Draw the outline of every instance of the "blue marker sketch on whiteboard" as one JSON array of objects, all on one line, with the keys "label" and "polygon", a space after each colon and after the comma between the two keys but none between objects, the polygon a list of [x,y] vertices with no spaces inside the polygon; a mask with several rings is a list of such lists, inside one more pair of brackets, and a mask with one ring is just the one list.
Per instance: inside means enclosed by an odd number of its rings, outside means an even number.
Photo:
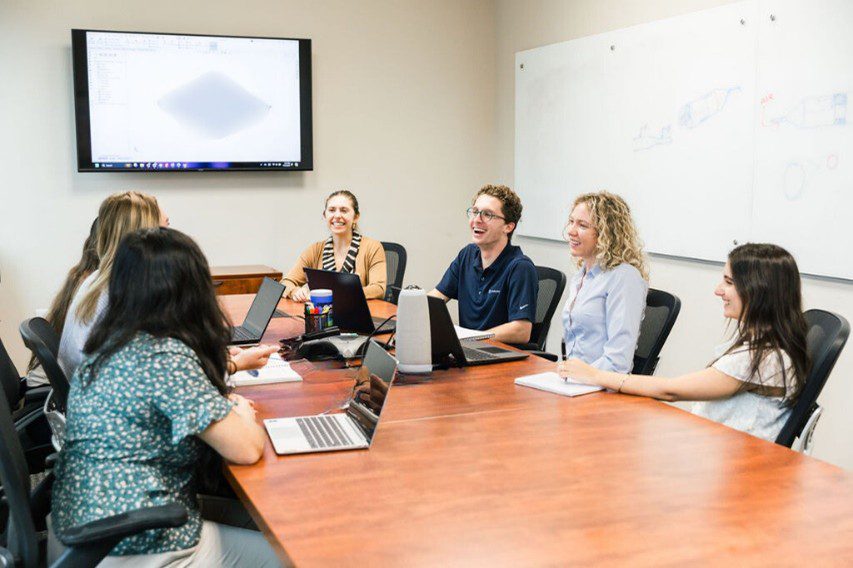
[{"label": "blue marker sketch on whiteboard", "polygon": [[633,140],[633,148],[635,152],[639,151],[648,150],[657,146],[664,145],[672,143],[671,129],[671,125],[667,125],[661,128],[659,132],[651,134],[648,130],[648,124],[644,124],[641,128],[637,136]]},{"label": "blue marker sketch on whiteboard", "polygon": [[710,91],[698,98],[685,104],[681,109],[679,116],[679,122],[680,126],[690,129],[694,128],[723,111],[726,107],[732,94],[741,90],[740,86],[725,88],[717,88]]},{"label": "blue marker sketch on whiteboard", "polygon": [[783,187],[786,199],[790,201],[795,201],[801,199],[805,191],[809,187],[812,177],[822,169],[814,160],[806,158],[792,159],[785,163],[783,174]]},{"label": "blue marker sketch on whiteboard", "polygon": [[802,129],[808,129],[833,126],[846,126],[846,119],[848,96],[846,92],[840,92],[832,94],[804,97],[785,112],[768,119],[768,106],[774,99],[772,94],[762,99],[762,126],[774,126],[787,125]]}]

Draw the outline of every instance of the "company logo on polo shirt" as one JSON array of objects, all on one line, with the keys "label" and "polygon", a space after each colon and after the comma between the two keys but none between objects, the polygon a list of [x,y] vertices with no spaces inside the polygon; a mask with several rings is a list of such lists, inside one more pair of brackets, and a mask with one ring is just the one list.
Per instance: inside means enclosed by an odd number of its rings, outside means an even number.
[{"label": "company logo on polo shirt", "polygon": [[491,294],[498,294],[500,293],[500,289],[491,289],[486,293]]},{"label": "company logo on polo shirt", "polygon": [[525,309],[529,304],[525,304],[518,307],[519,310]]}]

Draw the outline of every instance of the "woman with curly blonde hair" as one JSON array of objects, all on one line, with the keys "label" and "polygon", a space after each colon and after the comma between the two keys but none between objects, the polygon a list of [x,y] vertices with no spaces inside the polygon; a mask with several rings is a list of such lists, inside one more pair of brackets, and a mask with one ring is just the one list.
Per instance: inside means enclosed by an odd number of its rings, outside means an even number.
[{"label": "woman with curly blonde hair", "polygon": [[603,191],[580,195],[575,200],[564,233],[572,256],[576,259],[579,270],[571,279],[569,296],[563,313],[564,331],[563,356],[577,358],[599,369],[623,373],[631,369],[645,307],[648,288],[648,269],[636,227],[627,204],[620,196]]}]

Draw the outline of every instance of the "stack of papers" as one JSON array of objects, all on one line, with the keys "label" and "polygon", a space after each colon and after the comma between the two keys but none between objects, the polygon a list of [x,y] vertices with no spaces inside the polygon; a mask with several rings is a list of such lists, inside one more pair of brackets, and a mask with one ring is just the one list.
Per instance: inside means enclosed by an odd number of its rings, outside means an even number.
[{"label": "stack of papers", "polygon": [[231,375],[230,382],[237,387],[264,384],[270,384],[286,382],[295,382],[302,381],[302,377],[292,369],[289,362],[283,360],[279,354],[277,353],[271,355],[266,366],[260,369],[251,371],[240,371]]},{"label": "stack of papers", "polygon": [[564,379],[554,372],[543,373],[516,378],[514,382],[519,385],[538,389],[560,395],[573,397],[601,390],[604,387],[583,384]]}]

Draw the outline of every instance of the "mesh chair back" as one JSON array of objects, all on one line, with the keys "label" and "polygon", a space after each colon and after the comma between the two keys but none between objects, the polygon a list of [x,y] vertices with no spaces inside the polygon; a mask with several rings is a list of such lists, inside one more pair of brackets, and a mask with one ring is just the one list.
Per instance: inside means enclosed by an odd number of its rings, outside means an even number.
[{"label": "mesh chair back", "polygon": [[640,332],[634,356],[633,374],[646,375],[653,375],[659,360],[659,354],[669,335],[679,314],[681,305],[680,299],[675,295],[661,290],[649,289],[644,317],[641,323]]},{"label": "mesh chair back", "polygon": [[1,339],[0,342],[0,385],[11,409],[18,406],[21,397],[20,388],[20,376],[11,359]]},{"label": "mesh chair back", "polygon": [[385,300],[392,303],[397,304],[400,291],[403,285],[404,278],[407,261],[407,254],[405,248],[400,244],[389,242],[381,242],[386,256],[387,283],[386,288]]},{"label": "mesh chair back", "polygon": [[30,505],[30,482],[27,464],[15,427],[9,406],[5,397],[0,397],[0,480],[9,513],[6,537],[6,548],[16,560],[18,564],[27,567],[37,566],[39,561],[39,550],[37,534]]},{"label": "mesh chair back", "polygon": [[792,410],[791,414],[774,442],[778,444],[790,447],[799,435],[817,405],[817,400],[850,334],[850,324],[844,317],[824,310],[812,309],[804,313],[808,325],[807,348],[812,366],[799,397]]},{"label": "mesh chair back", "polygon": [[64,412],[69,392],[69,382],[58,361],[59,337],[51,325],[44,318],[36,317],[23,321],[20,327],[20,332],[25,344],[35,355],[42,366],[55,394],[55,399],[60,411]]},{"label": "mesh chair back", "polygon": [[546,343],[551,321],[561,298],[567,282],[566,275],[559,270],[550,267],[536,266],[538,281],[538,289],[535,318],[531,332],[530,343],[535,345],[535,349],[541,351],[545,350]]}]

